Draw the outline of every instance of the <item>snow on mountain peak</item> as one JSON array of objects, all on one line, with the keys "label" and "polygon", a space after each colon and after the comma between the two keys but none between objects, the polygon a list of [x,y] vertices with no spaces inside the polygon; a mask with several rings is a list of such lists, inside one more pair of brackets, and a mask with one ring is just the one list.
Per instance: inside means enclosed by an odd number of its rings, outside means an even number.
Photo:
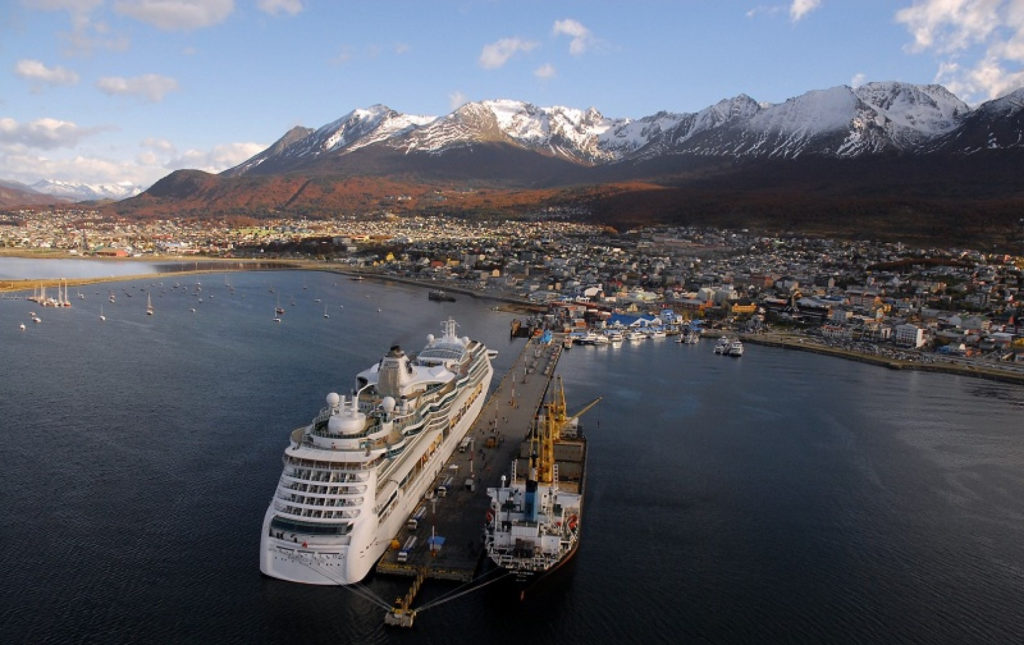
[{"label": "snow on mountain peak", "polygon": [[439,155],[449,150],[500,143],[583,164],[600,164],[651,158],[662,155],[737,156],[792,158],[805,154],[847,157],[885,152],[914,152],[961,127],[967,117],[984,109],[1014,113],[1024,104],[1023,90],[973,110],[940,85],[916,85],[891,81],[866,83],[855,89],[845,85],[810,91],[777,104],[759,102],[743,93],[692,113],[661,112],[640,118],[609,118],[593,107],[584,109],[561,106],[541,107],[520,100],[500,99],[471,102],[442,117],[404,115],[380,104],[358,109],[314,131],[298,132],[229,172],[238,175],[269,161],[260,173],[299,168],[322,155],[345,155],[374,144],[404,153]]}]

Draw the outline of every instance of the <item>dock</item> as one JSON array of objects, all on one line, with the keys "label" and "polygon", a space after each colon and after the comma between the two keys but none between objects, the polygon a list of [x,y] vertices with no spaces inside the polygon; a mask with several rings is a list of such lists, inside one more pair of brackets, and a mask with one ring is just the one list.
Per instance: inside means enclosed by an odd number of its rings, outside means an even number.
[{"label": "dock", "polygon": [[456,451],[413,513],[417,518],[415,529],[407,523],[375,567],[378,574],[404,576],[416,579],[415,588],[424,580],[470,581],[474,579],[483,554],[483,528],[489,501],[485,489],[499,485],[501,476],[509,474],[511,464],[548,389],[562,350],[561,343],[542,343],[538,337],[528,340],[514,364],[485,403],[483,409],[465,437],[472,440],[465,448]]}]

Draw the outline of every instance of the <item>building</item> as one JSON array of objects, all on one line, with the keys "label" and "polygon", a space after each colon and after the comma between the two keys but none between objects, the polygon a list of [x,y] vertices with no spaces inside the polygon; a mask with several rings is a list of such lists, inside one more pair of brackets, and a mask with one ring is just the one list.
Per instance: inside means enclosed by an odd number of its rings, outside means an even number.
[{"label": "building", "polygon": [[924,330],[912,324],[897,325],[894,329],[894,339],[896,344],[903,346],[917,348],[924,345]]}]

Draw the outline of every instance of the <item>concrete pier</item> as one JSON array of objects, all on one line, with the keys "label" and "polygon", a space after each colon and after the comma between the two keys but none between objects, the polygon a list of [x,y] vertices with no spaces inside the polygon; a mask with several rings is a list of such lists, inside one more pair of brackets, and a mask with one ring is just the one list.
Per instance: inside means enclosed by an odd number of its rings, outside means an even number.
[{"label": "concrete pier", "polygon": [[[483,552],[483,529],[488,502],[486,488],[499,486],[501,474],[510,474],[510,465],[528,431],[552,379],[562,348],[560,343],[541,344],[538,339],[529,339],[509,372],[502,379],[466,436],[472,438],[472,445],[464,451],[456,451],[431,488],[428,497],[415,507],[424,511],[415,530],[405,527],[395,539],[400,548],[388,550],[376,566],[377,573],[439,580],[468,581],[474,579]],[[408,545],[410,536],[416,537],[415,546],[403,552],[402,546]],[[446,491],[439,494],[438,489],[447,481]]]}]

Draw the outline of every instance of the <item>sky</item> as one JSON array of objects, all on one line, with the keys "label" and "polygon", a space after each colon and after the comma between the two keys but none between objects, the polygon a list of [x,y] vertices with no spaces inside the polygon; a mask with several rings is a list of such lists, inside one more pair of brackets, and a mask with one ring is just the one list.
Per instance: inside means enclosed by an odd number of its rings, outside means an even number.
[{"label": "sky", "polygon": [[633,1],[435,0],[3,0],[0,4],[0,179],[31,184],[44,179],[95,184],[128,182],[145,187],[180,167],[217,172],[238,164],[273,143],[294,125],[318,128],[356,109],[382,103],[402,113],[442,116],[468,101],[508,98],[545,106],[593,107],[610,118],[639,118],[661,111],[696,112],[723,99],[746,94],[761,102],[778,103],[812,90],[877,81],[941,84],[972,106],[1024,86],[1024,0],[637,0]]}]

